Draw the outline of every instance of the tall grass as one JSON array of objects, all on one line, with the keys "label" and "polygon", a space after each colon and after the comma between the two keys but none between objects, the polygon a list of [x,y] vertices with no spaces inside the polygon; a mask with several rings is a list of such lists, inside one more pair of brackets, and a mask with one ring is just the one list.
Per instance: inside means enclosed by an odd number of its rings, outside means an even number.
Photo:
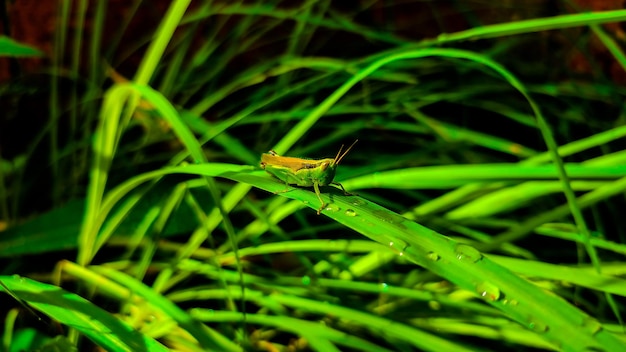
[{"label": "tall grass", "polygon": [[[60,4],[51,81],[49,119],[42,135],[25,149],[23,165],[3,159],[0,188],[9,227],[0,237],[0,255],[6,262],[0,282],[14,303],[5,305],[4,350],[41,348],[40,339],[57,348],[97,345],[108,350],[247,350],[389,351],[536,350],[622,350],[625,345],[621,314],[626,293],[622,207],[626,176],[622,107],[624,91],[612,70],[625,64],[618,31],[602,25],[626,20],[626,10],[571,13],[480,25],[427,38],[401,34],[402,5],[346,10],[328,1],[308,2],[296,7],[260,3],[172,2],[157,26],[137,42],[105,41],[107,5],[82,1],[72,12],[67,1]],[[318,217],[319,200],[312,188],[286,186],[259,168],[260,154],[273,148],[280,156],[334,157],[340,145],[361,140],[339,167],[336,179],[352,194],[322,186],[322,198],[327,205]],[[29,156],[42,149],[49,153],[51,212],[31,214],[23,205],[30,188]],[[60,85],[66,41],[71,42],[71,78],[88,82],[86,92],[73,85],[67,105]],[[376,27],[377,11],[390,11],[399,27]],[[91,32],[64,32],[73,20],[92,22]],[[572,52],[587,59],[589,70],[575,73]],[[141,58],[137,66],[126,63],[129,48],[140,48],[130,56]],[[453,8],[470,22],[476,16],[460,6]],[[137,2],[130,12],[138,16],[149,9]],[[86,44],[92,58],[80,60]],[[127,22],[114,37],[124,38]],[[577,50],[567,51],[570,38]]]}]

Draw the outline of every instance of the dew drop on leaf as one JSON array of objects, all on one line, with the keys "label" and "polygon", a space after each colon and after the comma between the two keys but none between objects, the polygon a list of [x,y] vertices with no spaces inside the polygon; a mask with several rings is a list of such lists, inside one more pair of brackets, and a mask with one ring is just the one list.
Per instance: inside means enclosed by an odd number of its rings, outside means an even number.
[{"label": "dew drop on leaf", "polygon": [[486,300],[491,301],[496,301],[500,298],[501,294],[499,288],[493,284],[485,281],[480,283],[476,286],[476,292],[482,297]]},{"label": "dew drop on leaf", "polygon": [[332,212],[336,212],[340,210],[340,207],[334,204],[330,204],[326,206],[325,210],[328,211]]},{"label": "dew drop on leaf", "polygon": [[389,242],[389,244],[390,248],[400,256],[403,256],[405,250],[408,246],[408,244],[401,240],[396,239]]},{"label": "dew drop on leaf", "polygon": [[366,205],[367,203],[367,202],[359,198],[355,198],[351,200],[350,199],[350,204],[354,205],[355,206],[359,206]]},{"label": "dew drop on leaf", "polygon": [[433,252],[431,252],[427,254],[427,258],[433,261],[437,261],[441,258],[440,257],[437,253]]},{"label": "dew drop on leaf", "polygon": [[502,302],[503,305],[517,306],[518,305],[518,301],[514,299],[504,299]]},{"label": "dew drop on leaf", "polygon": [[397,224],[401,223],[406,220],[405,218],[395,213],[388,211],[381,211],[377,210],[372,213],[379,219],[383,221],[388,223]]},{"label": "dew drop on leaf", "polygon": [[540,321],[531,318],[528,324],[528,328],[533,331],[540,333],[544,333],[548,331],[549,329],[548,325]]},{"label": "dew drop on leaf", "polygon": [[471,263],[475,263],[482,259],[482,254],[478,250],[471,246],[464,244],[456,244],[455,251],[457,259],[466,262]]}]

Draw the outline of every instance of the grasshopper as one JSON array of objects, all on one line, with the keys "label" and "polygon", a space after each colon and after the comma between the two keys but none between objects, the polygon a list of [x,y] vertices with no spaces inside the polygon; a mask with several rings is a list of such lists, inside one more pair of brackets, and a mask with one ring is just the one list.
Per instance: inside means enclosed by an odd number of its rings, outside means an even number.
[{"label": "grasshopper", "polygon": [[348,194],[340,183],[333,182],[337,166],[346,155],[358,141],[358,139],[342,153],[343,144],[334,159],[328,158],[320,159],[316,160],[282,156],[278,155],[275,151],[271,150],[267,153],[263,153],[261,159],[261,167],[270,174],[282,181],[287,185],[295,185],[303,187],[313,187],[321,205],[317,212],[318,216],[326,205],[320,195],[320,186],[326,186],[332,184],[340,186],[344,193]]}]

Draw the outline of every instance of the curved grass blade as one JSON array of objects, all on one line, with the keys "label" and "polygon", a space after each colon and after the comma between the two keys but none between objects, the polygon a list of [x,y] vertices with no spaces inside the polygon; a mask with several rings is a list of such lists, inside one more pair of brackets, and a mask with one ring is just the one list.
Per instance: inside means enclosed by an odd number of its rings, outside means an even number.
[{"label": "curved grass blade", "polygon": [[168,349],[157,341],[134,330],[125,323],[80,296],[66,291],[56,286],[42,283],[29,279],[16,276],[1,276],[0,280],[4,283],[2,290],[10,289],[13,294],[34,309],[65,325],[69,326],[79,331],[99,346],[110,351],[168,351]]}]

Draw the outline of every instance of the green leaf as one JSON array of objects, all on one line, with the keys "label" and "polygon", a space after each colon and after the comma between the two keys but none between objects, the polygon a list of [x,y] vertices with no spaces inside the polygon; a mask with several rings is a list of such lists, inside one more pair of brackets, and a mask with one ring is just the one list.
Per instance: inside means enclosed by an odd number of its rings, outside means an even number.
[{"label": "green leaf", "polygon": [[24,44],[18,42],[9,37],[0,34],[0,56],[13,57],[40,57],[45,56],[43,52],[31,46]]},{"label": "green leaf", "polygon": [[0,290],[4,291],[26,303],[31,307],[45,314],[54,320],[78,330],[99,346],[110,351],[169,351],[166,347],[149,337],[143,335],[109,313],[94,305],[86,299],[55,286],[16,276],[0,276],[0,280],[6,287],[0,286]]}]

